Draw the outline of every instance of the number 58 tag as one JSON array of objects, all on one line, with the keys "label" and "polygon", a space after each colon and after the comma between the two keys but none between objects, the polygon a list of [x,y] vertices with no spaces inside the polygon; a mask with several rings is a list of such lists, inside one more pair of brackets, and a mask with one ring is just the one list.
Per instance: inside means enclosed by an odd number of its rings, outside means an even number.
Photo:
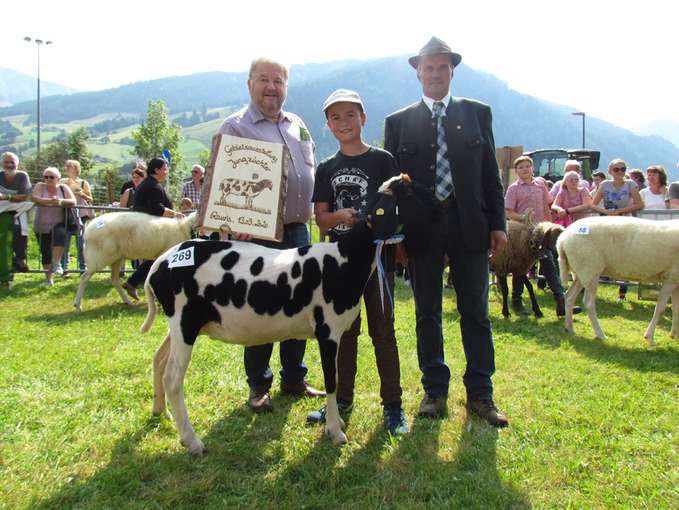
[{"label": "number 58 tag", "polygon": [[194,266],[194,246],[191,247],[178,251],[171,255],[168,266],[170,268],[181,267]]},{"label": "number 58 tag", "polygon": [[590,227],[586,225],[580,225],[576,230],[576,234],[581,235],[589,235],[590,233]]}]

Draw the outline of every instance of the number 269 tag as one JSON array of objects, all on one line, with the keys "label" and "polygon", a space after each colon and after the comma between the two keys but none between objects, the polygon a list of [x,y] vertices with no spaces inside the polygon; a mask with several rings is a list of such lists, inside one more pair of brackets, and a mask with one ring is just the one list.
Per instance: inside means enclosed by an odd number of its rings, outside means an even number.
[{"label": "number 269 tag", "polygon": [[170,257],[168,267],[170,268],[181,267],[194,266],[194,246],[190,247],[173,253]]}]

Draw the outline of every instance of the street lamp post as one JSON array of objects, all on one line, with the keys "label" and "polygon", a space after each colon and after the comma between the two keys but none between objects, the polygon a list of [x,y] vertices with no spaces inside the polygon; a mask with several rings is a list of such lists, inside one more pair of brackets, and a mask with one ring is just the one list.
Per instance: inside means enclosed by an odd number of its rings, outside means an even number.
[{"label": "street lamp post", "polygon": [[44,41],[41,39],[33,39],[27,36],[23,38],[27,42],[34,42],[37,47],[37,154],[36,161],[38,168],[40,165],[40,147],[41,143],[40,136],[41,124],[40,101],[40,48],[42,44],[48,45],[52,44],[52,41]]},{"label": "street lamp post", "polygon": [[572,115],[579,116],[583,117],[582,118],[582,148],[585,149],[585,119],[586,115],[585,112],[573,112]]}]

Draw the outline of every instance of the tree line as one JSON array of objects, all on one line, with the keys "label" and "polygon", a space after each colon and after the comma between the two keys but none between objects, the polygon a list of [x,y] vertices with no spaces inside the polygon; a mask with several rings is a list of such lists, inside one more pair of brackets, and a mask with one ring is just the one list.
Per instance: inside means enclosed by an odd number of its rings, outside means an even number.
[{"label": "tree line", "polygon": [[[39,160],[37,153],[21,157],[21,169],[27,172],[35,183],[39,181],[45,168],[51,165],[62,170],[66,159],[77,159],[81,165],[81,177],[89,181],[93,191],[95,204],[109,204],[118,200],[120,187],[135,165],[135,162],[119,165],[107,165],[95,171],[95,158],[87,146],[91,135],[87,127],[81,127],[63,137],[57,137],[53,142],[42,146]],[[170,156],[171,170],[168,181],[168,191],[174,200],[179,197],[183,180],[188,173],[184,159],[178,147],[183,139],[180,126],[169,119],[169,111],[162,100],[148,102],[145,120],[130,134],[133,144],[131,155],[144,162],[168,152]],[[131,117],[122,117],[108,122],[107,126],[127,122]]]}]

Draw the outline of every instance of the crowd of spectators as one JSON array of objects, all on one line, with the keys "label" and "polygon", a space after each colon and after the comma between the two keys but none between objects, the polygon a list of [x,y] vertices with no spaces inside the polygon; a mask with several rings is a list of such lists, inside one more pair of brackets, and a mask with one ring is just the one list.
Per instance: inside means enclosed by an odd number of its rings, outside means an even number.
[{"label": "crowd of spectators", "polygon": [[[11,152],[2,154],[2,170],[0,174],[0,286],[11,286],[12,273],[28,271],[27,256],[28,224],[26,211],[33,203],[37,205],[34,227],[41,250],[41,261],[48,275],[44,284],[48,286],[53,283],[52,274],[67,276],[72,265],[70,254],[71,239],[75,237],[78,273],[86,270],[83,254],[83,232],[87,221],[95,216],[94,210],[80,207],[76,215],[78,222],[76,227],[67,229],[64,225],[64,210],[47,206],[59,205],[66,207],[91,205],[93,200],[90,184],[80,176],[80,162],[68,159],[64,165],[65,175],[63,179],[57,167],[45,168],[42,181],[32,188],[28,173],[19,170],[19,158]],[[639,211],[679,209],[679,182],[668,183],[667,173],[662,165],[649,165],[644,173],[638,169],[628,170],[624,159],[615,159],[609,163],[607,174],[599,170],[593,171],[591,183],[582,177],[582,166],[576,159],[565,162],[563,179],[554,183],[541,177],[533,177],[531,163],[530,188],[545,189],[538,196],[545,198],[546,204],[523,205],[518,208],[524,212],[528,209],[539,220],[545,218],[565,226],[591,214],[610,215],[635,215]],[[193,165],[190,179],[184,184],[181,192],[182,210],[199,207],[205,172],[201,165]],[[139,161],[132,171],[130,180],[122,186],[119,207],[133,209],[136,189],[147,176],[145,163]],[[510,200],[516,200],[516,188],[512,190]],[[521,162],[526,165],[523,157],[515,162],[517,169]],[[507,211],[513,211],[516,205],[513,201]],[[137,262],[133,261],[133,268],[137,268]],[[511,214],[510,219],[521,215]]]},{"label": "crowd of spectators", "polygon": [[[71,272],[83,273],[86,269],[84,257],[84,229],[88,221],[95,217],[95,211],[89,206],[93,206],[93,196],[90,183],[81,177],[81,166],[78,160],[68,160],[64,162],[64,176],[56,166],[43,169],[41,181],[32,186],[29,174],[19,169],[20,161],[17,155],[11,152],[6,152],[1,155],[2,167],[0,174],[0,288],[11,288],[14,272],[28,272],[27,253],[29,226],[28,213],[32,208],[34,217],[33,227],[40,250],[42,268],[46,276],[43,286],[49,287],[54,284],[53,275],[65,277]],[[192,209],[199,205],[205,170],[201,165],[194,165],[191,172],[191,179],[182,188],[182,209]],[[131,173],[130,180],[123,184],[118,205],[122,208],[134,209],[136,189],[147,176],[146,165],[139,161]],[[72,267],[70,246],[74,237],[77,255],[77,269]],[[138,262],[133,260],[133,269],[137,268]],[[75,208],[71,213],[68,208]]]},{"label": "crowd of spectators", "polygon": [[[668,185],[666,171],[662,165],[649,165],[644,173],[638,169],[628,170],[625,161],[621,159],[614,159],[609,163],[607,174],[599,170],[593,171],[591,183],[583,178],[581,164],[574,160],[567,161],[564,166],[564,178],[554,183],[549,192],[551,199],[550,205],[553,220],[564,225],[593,214],[606,215],[636,215],[637,211],[675,209],[679,208],[679,182]],[[590,195],[589,200],[584,194]]]},{"label": "crowd of spectators", "polygon": [[[542,221],[544,217],[543,208],[547,207],[551,214],[551,221],[566,226],[589,215],[622,216],[635,216],[640,211],[659,211],[669,209],[679,209],[679,181],[668,185],[666,171],[662,165],[649,165],[645,173],[638,169],[628,170],[625,161],[618,158],[611,161],[608,166],[608,176],[600,170],[593,171],[591,183],[583,178],[581,163],[575,160],[565,161],[563,179],[549,186],[549,182],[539,177],[533,178],[532,161],[525,156],[517,158],[514,164],[518,180],[507,188],[506,203],[508,219],[520,220],[529,211],[534,222]],[[543,258],[541,265],[545,278],[557,301],[562,292],[560,285],[554,278],[551,260]],[[512,305],[516,312],[525,313],[521,301],[522,284],[514,277]],[[625,300],[628,285],[624,283],[619,286],[619,301]],[[542,198],[546,192],[548,198],[545,206]],[[545,288],[544,281],[538,281],[538,287]],[[527,196],[532,197],[533,202],[529,205]]]}]

